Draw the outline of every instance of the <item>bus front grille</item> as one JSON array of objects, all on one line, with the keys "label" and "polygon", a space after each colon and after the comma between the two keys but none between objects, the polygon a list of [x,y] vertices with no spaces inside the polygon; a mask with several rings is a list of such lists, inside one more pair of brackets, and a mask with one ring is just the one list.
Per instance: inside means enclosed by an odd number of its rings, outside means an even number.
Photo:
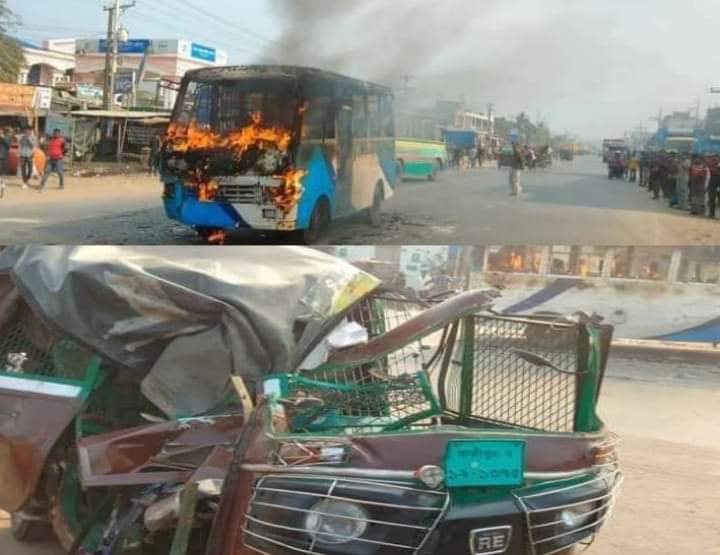
[{"label": "bus front grille", "polygon": [[260,189],[257,185],[233,184],[221,184],[218,193],[218,197],[234,204],[260,204]]}]

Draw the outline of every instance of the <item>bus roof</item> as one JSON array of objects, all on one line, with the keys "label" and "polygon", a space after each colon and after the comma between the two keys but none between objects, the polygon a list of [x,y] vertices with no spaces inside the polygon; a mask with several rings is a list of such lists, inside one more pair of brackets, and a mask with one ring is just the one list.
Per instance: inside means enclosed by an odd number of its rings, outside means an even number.
[{"label": "bus roof", "polygon": [[186,73],[185,79],[201,81],[219,81],[260,78],[267,79],[284,79],[314,81],[319,83],[336,84],[343,84],[359,92],[363,92],[386,95],[393,95],[392,88],[328,71],[309,67],[276,65],[248,65],[246,66],[231,66],[196,69]]}]

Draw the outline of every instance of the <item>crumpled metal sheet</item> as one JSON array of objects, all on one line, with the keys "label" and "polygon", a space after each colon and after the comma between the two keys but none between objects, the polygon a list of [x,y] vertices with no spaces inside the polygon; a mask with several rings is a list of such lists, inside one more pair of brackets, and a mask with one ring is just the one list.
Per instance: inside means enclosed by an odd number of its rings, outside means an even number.
[{"label": "crumpled metal sheet", "polygon": [[172,418],[205,413],[221,402],[230,389],[230,374],[244,376],[251,384],[266,373],[293,371],[320,340],[337,325],[345,311],[380,285],[377,280],[351,265],[316,250],[296,247],[129,247],[85,246],[77,247],[33,246],[22,248],[11,247],[0,253],[0,275],[8,274],[22,296],[42,318],[60,332],[93,349],[117,365],[144,372],[143,393]]}]

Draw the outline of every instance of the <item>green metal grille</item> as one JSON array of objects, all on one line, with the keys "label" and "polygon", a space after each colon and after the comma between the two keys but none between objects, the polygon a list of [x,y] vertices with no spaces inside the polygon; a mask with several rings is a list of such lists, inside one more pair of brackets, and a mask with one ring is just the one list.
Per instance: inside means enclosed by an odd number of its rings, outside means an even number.
[{"label": "green metal grille", "polygon": [[295,432],[350,432],[357,433],[395,430],[440,414],[439,404],[432,390],[427,374],[423,372],[390,378],[370,375],[366,380],[353,383],[342,383],[345,373],[338,374],[335,381],[319,381],[318,377],[327,378],[332,371],[324,370],[321,377],[314,373],[304,373],[302,378],[296,375],[287,375],[281,378],[285,381],[283,398],[279,400],[284,406],[290,428]]},{"label": "green metal grille", "polygon": [[[444,400],[448,410],[489,421],[552,432],[569,432],[574,430],[578,385],[582,368],[579,362],[579,326],[543,321],[483,316],[467,320],[472,323],[455,354],[444,383]],[[470,364],[472,372],[463,372],[462,357]]]},{"label": "green metal grille", "polygon": [[0,373],[55,378],[81,382],[85,379],[88,366],[93,358],[93,354],[75,343],[56,334],[38,319],[26,305],[21,304],[5,326],[0,331]]}]

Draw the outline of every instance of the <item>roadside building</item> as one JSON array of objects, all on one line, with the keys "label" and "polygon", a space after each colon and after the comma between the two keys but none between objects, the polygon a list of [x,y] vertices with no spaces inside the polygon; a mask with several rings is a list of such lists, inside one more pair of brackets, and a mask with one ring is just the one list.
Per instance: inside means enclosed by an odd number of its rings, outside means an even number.
[{"label": "roadside building", "polygon": [[[228,65],[228,52],[183,39],[132,39],[120,45],[118,61],[119,83],[136,81],[137,104],[144,106],[152,104],[169,110],[174,104],[177,94],[174,86],[188,71],[206,67]],[[75,46],[76,58],[75,79],[78,84],[101,86],[103,84],[107,46],[107,40],[77,40]]]},{"label": "roadside building", "polygon": [[74,40],[46,40],[40,45],[18,39],[17,43],[21,46],[26,63],[20,70],[18,78],[18,84],[53,86],[71,81],[75,65]]},{"label": "roadside building", "polygon": [[455,127],[462,129],[475,131],[478,136],[482,138],[488,138],[494,134],[494,117],[493,115],[465,110],[459,110],[456,116]]}]

